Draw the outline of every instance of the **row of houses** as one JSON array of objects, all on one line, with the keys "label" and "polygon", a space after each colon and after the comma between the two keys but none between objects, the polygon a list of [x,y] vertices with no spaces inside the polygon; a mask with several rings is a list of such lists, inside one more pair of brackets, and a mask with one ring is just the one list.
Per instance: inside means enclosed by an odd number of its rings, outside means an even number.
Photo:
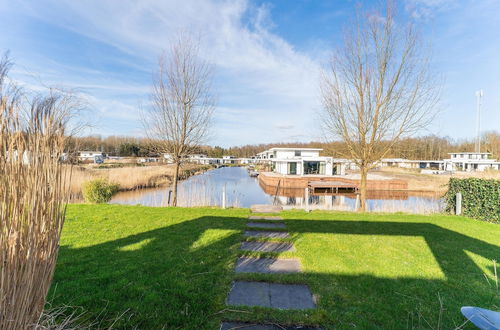
[{"label": "row of houses", "polygon": [[465,171],[469,172],[473,171],[500,170],[500,162],[495,159],[491,159],[491,153],[462,152],[460,153],[449,153],[450,158],[441,160],[422,160],[392,159],[383,159],[380,163],[381,166],[387,166],[406,168],[428,169],[442,171]]},{"label": "row of houses", "polygon": [[[209,165],[220,165],[243,164],[248,164],[252,163],[250,158],[238,158],[234,156],[224,156],[221,158],[217,158],[209,157],[204,154],[194,154],[186,156],[186,162]],[[172,163],[173,161],[171,154],[164,154],[163,157],[164,161],[168,163]]]},{"label": "row of houses", "polygon": [[[218,158],[209,157],[204,154],[195,154],[187,156],[186,161],[194,163],[210,165],[251,164],[269,164],[273,172],[285,175],[320,175],[324,176],[343,175],[349,170],[356,170],[357,166],[354,161],[348,159],[320,156],[323,149],[317,148],[271,148],[249,158],[239,158],[228,155]],[[393,167],[410,168],[434,171],[482,171],[490,169],[500,170],[500,163],[495,159],[491,159],[491,153],[459,152],[461,153],[450,153],[450,158],[441,160],[411,160],[399,158],[389,158],[383,159],[376,165],[380,167]],[[81,151],[79,157],[80,161],[89,161],[100,162],[108,158],[105,153],[94,151]],[[159,161],[159,158],[139,158],[138,162],[148,162]],[[172,156],[164,153],[162,160],[167,163],[173,162]]]},{"label": "row of houses", "polygon": [[[323,156],[319,156],[322,149],[308,148],[272,148],[256,155],[257,162],[265,162],[272,165],[273,172],[285,175],[321,175],[325,176],[336,175],[344,175],[346,170],[357,170],[356,164],[353,160]],[[391,167],[412,168],[433,171],[469,171],[500,170],[500,163],[495,159],[491,159],[491,153],[460,152],[462,153],[450,153],[450,158],[441,160],[412,160],[397,158],[389,158],[383,159],[376,165],[379,167]]]}]

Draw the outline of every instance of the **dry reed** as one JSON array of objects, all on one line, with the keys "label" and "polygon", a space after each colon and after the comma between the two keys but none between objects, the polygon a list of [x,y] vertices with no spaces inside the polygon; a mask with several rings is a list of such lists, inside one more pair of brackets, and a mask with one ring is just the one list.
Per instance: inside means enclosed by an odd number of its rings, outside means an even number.
[{"label": "dry reed", "polygon": [[8,59],[4,58],[0,63],[0,329],[18,329],[35,328],[43,311],[46,297],[52,278],[59,246],[59,240],[65,213],[65,197],[64,186],[70,172],[63,172],[59,159],[64,151],[67,121],[69,117],[69,111],[78,105],[69,94],[51,90],[47,96],[29,96],[6,82],[6,76],[10,65]]},{"label": "dry reed", "polygon": [[[170,184],[175,170],[174,165],[152,165],[154,166],[135,167],[107,168],[97,168],[90,166],[79,166],[72,169],[71,181],[69,184],[69,189],[72,199],[77,200],[81,198],[81,190],[84,183],[91,180],[99,178],[106,179],[109,183],[118,184],[121,191],[135,190],[135,189],[156,187],[164,185]],[[183,164],[181,170],[180,177],[185,178],[198,171],[203,171],[207,166],[192,164]],[[64,169],[69,172],[72,168],[68,166]]]}]

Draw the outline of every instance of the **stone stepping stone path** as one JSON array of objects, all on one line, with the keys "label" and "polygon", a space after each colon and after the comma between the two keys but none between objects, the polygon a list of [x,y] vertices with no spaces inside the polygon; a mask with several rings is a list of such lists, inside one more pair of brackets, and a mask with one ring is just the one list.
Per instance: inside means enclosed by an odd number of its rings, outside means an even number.
[{"label": "stone stepping stone path", "polygon": [[296,273],[301,271],[301,265],[299,259],[286,259],[264,258],[246,258],[242,257],[237,260],[235,268],[235,273]]},{"label": "stone stepping stone path", "polygon": [[[284,284],[264,282],[241,281],[234,281],[225,304],[235,306],[255,306],[291,310],[313,309],[317,306],[308,285],[296,284]],[[291,258],[284,259],[274,258],[239,257],[235,266],[235,273],[258,273],[262,274],[293,273],[301,272],[301,264],[299,260]],[[267,213],[279,213],[283,209],[279,206],[267,205],[254,205],[250,208],[252,213],[264,213],[260,215],[249,216],[248,228],[281,229],[286,227],[281,216],[268,216]],[[266,252],[291,252],[295,251],[294,243],[286,242],[258,241],[243,241],[240,247],[243,251]],[[321,328],[296,325],[283,326],[274,324],[257,324],[226,321],[221,324],[221,330],[237,329],[258,330],[299,330],[312,330]],[[291,237],[288,232],[248,230],[244,233],[244,237],[286,239]],[[263,222],[254,221],[259,220]]]},{"label": "stone stepping stone path", "polygon": [[322,330],[319,328],[300,325],[287,325],[265,324],[245,323],[241,322],[222,322],[220,330]]},{"label": "stone stepping stone path", "polygon": [[289,233],[285,232],[264,231],[260,231],[256,230],[254,231],[245,231],[244,234],[245,237],[262,238],[274,238],[285,239],[290,238],[290,237]]},{"label": "stone stepping stone path", "polygon": [[282,217],[278,216],[249,216],[248,219],[253,220],[260,220],[277,221],[282,221],[283,219]]},{"label": "stone stepping stone path", "polygon": [[296,251],[292,243],[282,242],[269,242],[251,241],[247,241],[241,243],[240,249],[245,251],[266,252],[283,252]]},{"label": "stone stepping stone path", "polygon": [[256,205],[252,205],[250,209],[252,213],[278,213],[282,211],[282,207],[277,205],[257,204]]},{"label": "stone stepping stone path", "polygon": [[237,306],[256,306],[283,309],[299,310],[306,309],[314,309],[315,305],[312,294],[306,285],[292,284],[283,284],[259,282],[235,281],[227,299],[227,304]]},{"label": "stone stepping stone path", "polygon": [[283,223],[274,223],[256,222],[249,222],[248,224],[247,222],[247,227],[258,228],[270,228],[268,229],[275,228],[273,229],[280,228],[285,228],[285,224]]}]

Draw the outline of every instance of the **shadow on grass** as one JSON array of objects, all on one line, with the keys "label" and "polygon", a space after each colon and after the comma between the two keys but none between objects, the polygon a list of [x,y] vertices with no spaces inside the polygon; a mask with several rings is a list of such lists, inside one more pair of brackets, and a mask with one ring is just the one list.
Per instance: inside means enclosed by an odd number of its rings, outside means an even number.
[{"label": "shadow on grass", "polygon": [[[356,327],[406,328],[431,323],[434,327],[439,311],[438,293],[442,296],[449,313],[442,321],[446,329],[462,321],[458,308],[462,305],[480,305],[486,307],[500,303],[482,275],[482,270],[470,259],[465,250],[488,259],[500,257],[500,247],[428,223],[303,220],[287,220],[287,229],[299,236],[304,233],[406,236],[420,236],[424,238],[444,274],[446,279],[402,278],[383,278],[369,275],[311,272],[275,275],[259,274],[234,274],[233,267],[237,256],[242,254],[239,248],[246,222],[244,218],[201,217],[196,219],[88,247],[78,248],[62,246],[50,296],[58,303],[83,307],[91,313],[100,314],[104,308],[110,318],[127,311],[115,326],[119,328],[155,329],[159,328],[192,329],[217,329],[221,319],[259,320],[281,322],[303,322],[331,327]],[[224,301],[234,278],[308,284],[319,297],[318,308],[313,311],[277,311],[260,308],[229,308],[236,311],[228,311]]]}]

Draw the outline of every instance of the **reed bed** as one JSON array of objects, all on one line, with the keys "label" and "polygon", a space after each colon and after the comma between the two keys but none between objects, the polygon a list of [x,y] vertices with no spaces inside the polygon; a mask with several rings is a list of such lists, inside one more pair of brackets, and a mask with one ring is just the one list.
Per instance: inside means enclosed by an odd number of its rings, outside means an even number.
[{"label": "reed bed", "polygon": [[71,97],[52,91],[46,96],[37,96],[29,98],[14,87],[6,85],[6,75],[10,64],[5,59],[0,62],[0,329],[19,329],[36,328],[43,311],[46,297],[52,278],[58,252],[60,235],[64,223],[66,199],[67,195],[64,188],[67,184],[71,170],[63,171],[59,160],[64,150],[67,132],[65,130],[70,110],[76,106]]},{"label": "reed bed", "polygon": [[[81,189],[83,184],[88,181],[99,178],[105,179],[114,184],[118,184],[121,191],[135,190],[135,189],[155,187],[170,184],[175,169],[173,165],[155,165],[151,166],[136,166],[113,168],[100,168],[88,166],[77,166],[72,169],[72,176],[69,185],[69,190],[71,194],[72,200],[77,200],[81,198]],[[206,169],[206,166],[191,164],[183,164],[181,171],[180,178],[186,178],[193,174]],[[71,166],[66,166],[65,171],[71,171]]]}]

